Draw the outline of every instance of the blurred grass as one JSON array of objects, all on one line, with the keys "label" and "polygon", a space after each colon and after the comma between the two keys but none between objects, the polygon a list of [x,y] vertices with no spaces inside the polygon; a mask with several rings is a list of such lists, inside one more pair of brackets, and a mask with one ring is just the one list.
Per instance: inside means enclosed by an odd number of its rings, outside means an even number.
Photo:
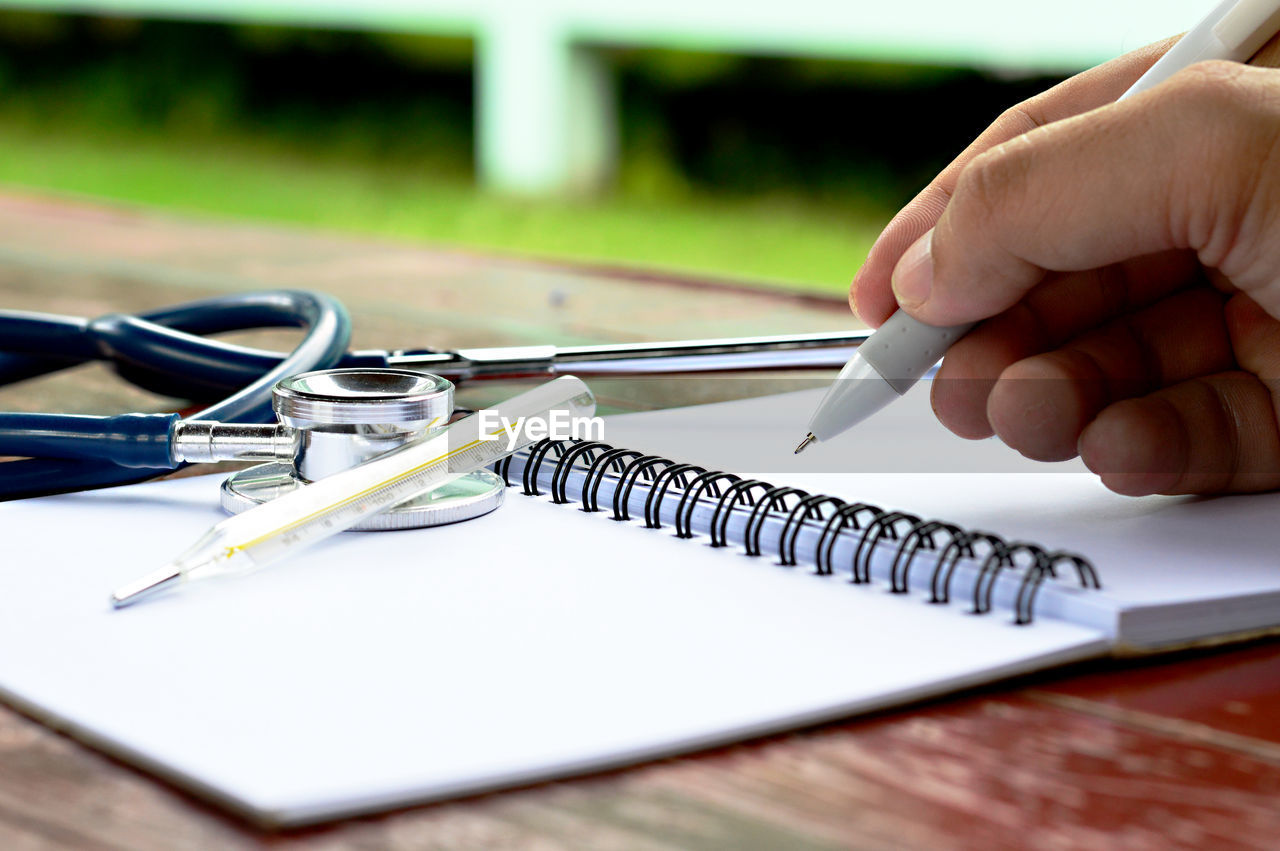
[{"label": "blurred grass", "polygon": [[231,134],[195,139],[141,129],[103,129],[71,122],[30,124],[0,109],[0,183],[13,187],[129,202],[168,210],[247,220],[319,227],[354,233],[537,256],[619,264],[768,283],[841,295],[888,214],[884,208],[823,208],[796,196],[722,197],[690,191],[672,199],[621,194],[597,200],[530,201],[497,196],[476,190],[467,174],[434,171],[429,163],[385,162],[303,151]]},{"label": "blurred grass", "polygon": [[880,229],[896,208],[1003,106],[1039,89],[1043,81],[996,82],[976,72],[954,69],[756,58],[656,50],[610,50],[618,75],[621,153],[617,185],[602,197],[535,201],[496,196],[474,187],[472,44],[466,40],[389,34],[0,12],[0,185],[89,197],[238,220],[289,224],[484,250],[623,265],[757,282],[841,295]]}]

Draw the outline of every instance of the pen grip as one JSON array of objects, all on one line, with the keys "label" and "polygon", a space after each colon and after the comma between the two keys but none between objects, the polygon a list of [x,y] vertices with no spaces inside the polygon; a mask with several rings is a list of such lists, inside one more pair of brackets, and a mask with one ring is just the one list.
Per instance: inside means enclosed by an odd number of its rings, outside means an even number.
[{"label": "pen grip", "polygon": [[915,319],[902,310],[897,310],[858,350],[858,354],[899,394],[903,394],[935,364],[943,357],[949,347],[972,327],[974,323],[943,327],[927,325]]}]

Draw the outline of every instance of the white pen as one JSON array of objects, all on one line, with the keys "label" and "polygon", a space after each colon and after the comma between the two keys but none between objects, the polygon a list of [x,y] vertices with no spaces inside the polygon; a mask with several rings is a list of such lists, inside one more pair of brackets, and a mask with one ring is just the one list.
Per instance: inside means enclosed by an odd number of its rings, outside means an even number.
[{"label": "white pen", "polygon": [[[814,442],[829,440],[879,411],[912,387],[974,323],[945,327],[929,326],[898,310],[858,348],[827,392],[810,420],[807,435],[795,450],[797,454]],[[1280,28],[1280,0],[1225,0],[1183,37],[1118,99],[1122,100],[1154,86],[1195,62],[1215,59],[1244,61],[1253,56]]]}]

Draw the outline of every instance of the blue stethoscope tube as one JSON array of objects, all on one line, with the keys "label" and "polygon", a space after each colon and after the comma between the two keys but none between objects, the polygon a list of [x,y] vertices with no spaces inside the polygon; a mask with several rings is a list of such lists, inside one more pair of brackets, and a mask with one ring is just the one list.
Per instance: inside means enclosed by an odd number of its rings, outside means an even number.
[{"label": "blue stethoscope tube", "polygon": [[[206,400],[214,389],[232,386],[243,388],[192,416],[203,420],[248,423],[272,421],[271,390],[278,380],[298,373],[329,368],[343,361],[352,330],[349,316],[338,301],[321,293],[281,290],[211,298],[133,316],[117,314],[91,319],[0,310],[0,383],[11,383],[91,361],[110,361],[122,377],[147,389],[179,398]],[[170,433],[179,419],[177,414],[132,414],[110,417],[73,415],[0,413],[0,455],[30,459],[5,463],[0,474],[0,500],[143,481],[178,468],[169,455]],[[202,335],[254,328],[301,327],[305,337],[288,357],[267,361],[256,351],[203,339]]]}]

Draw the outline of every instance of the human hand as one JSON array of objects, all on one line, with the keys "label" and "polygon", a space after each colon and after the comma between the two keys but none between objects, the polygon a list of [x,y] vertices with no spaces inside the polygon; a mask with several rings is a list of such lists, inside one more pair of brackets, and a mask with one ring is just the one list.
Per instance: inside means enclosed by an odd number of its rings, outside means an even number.
[{"label": "human hand", "polygon": [[1031,459],[1056,460],[1079,456],[1111,489],[1126,494],[1250,491],[1280,487],[1280,154],[1280,72],[1228,63],[1203,63],[1119,104],[1112,102],[1168,47],[1168,41],[1087,72],[1005,114],[897,216],[881,236],[851,287],[850,302],[865,321],[879,326],[897,306],[934,326],[985,320],[950,349],[933,383],[933,408],[947,428],[970,439],[995,435]]}]

